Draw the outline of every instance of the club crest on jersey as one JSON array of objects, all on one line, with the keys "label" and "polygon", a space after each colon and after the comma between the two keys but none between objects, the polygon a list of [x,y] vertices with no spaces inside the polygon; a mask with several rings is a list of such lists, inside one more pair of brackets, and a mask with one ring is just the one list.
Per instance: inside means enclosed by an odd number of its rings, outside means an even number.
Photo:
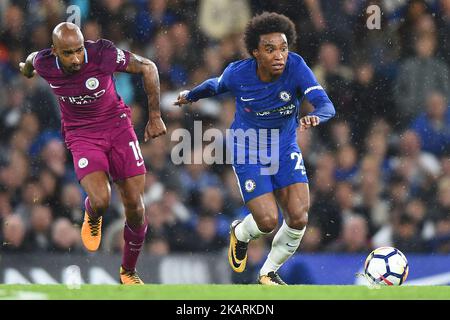
[{"label": "club crest on jersey", "polygon": [[91,90],[93,90],[97,89],[99,85],[99,80],[94,77],[90,77],[92,78],[87,79],[85,83],[86,87]]},{"label": "club crest on jersey", "polygon": [[84,168],[88,165],[88,161],[87,158],[81,158],[80,160],[79,158],[78,164],[79,168],[83,169]]},{"label": "club crest on jersey", "polygon": [[246,179],[244,186],[245,186],[245,190],[248,192],[252,192],[256,188],[256,184],[254,180],[250,179],[248,179],[247,181]]},{"label": "club crest on jersey", "polygon": [[279,94],[280,99],[285,102],[287,102],[291,100],[291,96],[289,92],[285,91],[281,91]]}]

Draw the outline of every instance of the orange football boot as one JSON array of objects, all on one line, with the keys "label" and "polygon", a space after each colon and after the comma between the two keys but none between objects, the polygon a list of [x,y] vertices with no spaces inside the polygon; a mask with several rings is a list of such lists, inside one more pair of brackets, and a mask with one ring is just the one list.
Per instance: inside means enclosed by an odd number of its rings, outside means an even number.
[{"label": "orange football boot", "polygon": [[143,285],[144,283],[137,274],[136,270],[132,271],[128,271],[126,270],[122,267],[120,267],[120,283],[126,285]]},{"label": "orange football boot", "polygon": [[82,241],[87,250],[93,252],[99,248],[101,240],[102,217],[97,218],[93,218],[89,216],[87,212],[85,212],[83,224],[81,230],[81,235]]}]

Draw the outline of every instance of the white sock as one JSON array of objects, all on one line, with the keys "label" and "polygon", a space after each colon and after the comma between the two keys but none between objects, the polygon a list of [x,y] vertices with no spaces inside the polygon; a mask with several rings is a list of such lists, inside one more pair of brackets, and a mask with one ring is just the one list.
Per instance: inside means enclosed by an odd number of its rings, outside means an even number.
[{"label": "white sock", "polygon": [[301,230],[294,229],[289,227],[284,220],[282,225],[274,237],[272,243],[272,247],[264,264],[260,271],[260,275],[266,275],[272,271],[276,272],[286,260],[294,254],[298,248],[305,231],[306,227]]},{"label": "white sock", "polygon": [[248,242],[251,240],[259,238],[260,236],[264,234],[268,234],[261,231],[259,229],[252,215],[248,214],[243,220],[243,221],[236,226],[235,231],[236,238],[240,241],[249,243]]}]

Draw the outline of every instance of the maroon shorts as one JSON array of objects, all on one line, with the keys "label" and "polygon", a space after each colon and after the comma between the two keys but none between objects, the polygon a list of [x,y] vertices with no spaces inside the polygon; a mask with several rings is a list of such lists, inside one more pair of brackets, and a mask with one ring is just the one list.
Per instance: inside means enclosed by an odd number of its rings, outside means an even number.
[{"label": "maroon shorts", "polygon": [[94,129],[76,129],[65,132],[65,142],[73,157],[74,166],[77,177],[79,181],[88,174],[93,172],[102,171],[110,175],[113,181],[121,180],[146,173],[146,169],[136,134],[130,120],[128,115],[123,114],[107,129],[96,130]]}]

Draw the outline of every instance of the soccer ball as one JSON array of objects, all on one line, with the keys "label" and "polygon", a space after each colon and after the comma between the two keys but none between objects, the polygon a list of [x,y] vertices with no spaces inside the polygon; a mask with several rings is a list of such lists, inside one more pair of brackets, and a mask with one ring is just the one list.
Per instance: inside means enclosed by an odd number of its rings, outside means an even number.
[{"label": "soccer ball", "polygon": [[364,269],[364,274],[371,285],[377,285],[398,286],[404,283],[408,275],[409,269],[408,262],[404,254],[398,249],[391,247],[381,247],[372,251],[365,260]]}]

